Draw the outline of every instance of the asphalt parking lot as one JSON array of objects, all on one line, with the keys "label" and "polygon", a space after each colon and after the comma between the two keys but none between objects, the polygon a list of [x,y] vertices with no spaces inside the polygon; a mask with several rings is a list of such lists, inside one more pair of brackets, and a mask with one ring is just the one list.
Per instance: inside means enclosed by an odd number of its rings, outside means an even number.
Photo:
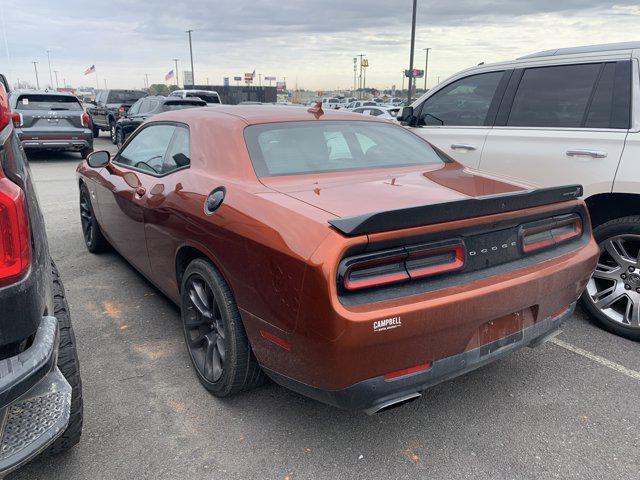
[{"label": "asphalt parking lot", "polygon": [[[559,478],[628,479],[640,477],[640,349],[637,343],[608,334],[591,324],[580,310],[569,320],[557,341],[532,350],[528,348],[475,372],[432,388],[418,401],[376,416],[341,411],[305,398],[273,384],[231,399],[219,400],[205,392],[193,374],[183,340],[178,309],[115,253],[94,256],[85,249],[80,229],[75,168],[80,159],[77,154],[50,153],[29,156],[47,226],[51,252],[60,269],[69,300],[78,343],[84,389],[85,421],[81,445],[54,460],[40,458],[8,477],[14,479],[156,479],[160,478],[209,479],[326,479],[475,478],[482,479]],[[102,133],[94,148],[116,150]]]}]

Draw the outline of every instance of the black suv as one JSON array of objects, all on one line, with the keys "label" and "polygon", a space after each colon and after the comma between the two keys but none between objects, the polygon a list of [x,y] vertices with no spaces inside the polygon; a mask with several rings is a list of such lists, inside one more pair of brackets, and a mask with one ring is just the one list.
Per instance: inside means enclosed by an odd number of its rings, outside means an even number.
[{"label": "black suv", "polygon": [[94,102],[90,106],[87,111],[91,117],[94,137],[98,137],[100,130],[109,131],[112,141],[116,143],[116,133],[115,126],[118,119],[129,110],[130,107],[139,99],[147,96],[146,92],[139,90],[118,90],[112,89],[99,91]]},{"label": "black suv", "polygon": [[181,98],[158,96],[149,96],[139,100],[129,108],[128,112],[124,113],[116,123],[116,144],[121,147],[128,136],[141,124],[148,118],[152,116],[163,112],[198,107],[206,107],[208,103],[198,98]]},{"label": "black suv", "polygon": [[42,452],[55,453],[68,449],[79,441],[82,428],[83,408],[80,374],[74,336],[63,286],[56,267],[50,258],[44,222],[39,206],[28,163],[13,126],[8,99],[8,84],[4,76],[0,76],[0,477]]}]

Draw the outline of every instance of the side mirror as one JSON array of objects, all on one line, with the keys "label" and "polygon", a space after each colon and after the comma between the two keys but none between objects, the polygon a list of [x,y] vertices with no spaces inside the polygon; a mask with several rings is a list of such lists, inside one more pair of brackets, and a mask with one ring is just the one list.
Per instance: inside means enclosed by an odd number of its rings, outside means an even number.
[{"label": "side mirror", "polygon": [[97,151],[90,154],[87,158],[87,162],[90,167],[95,168],[100,168],[104,167],[109,164],[110,160],[110,155],[108,151]]},{"label": "side mirror", "polygon": [[412,124],[414,120],[414,110],[412,106],[407,106],[403,107],[400,113],[397,117],[397,120],[403,124],[404,125],[412,125]]}]

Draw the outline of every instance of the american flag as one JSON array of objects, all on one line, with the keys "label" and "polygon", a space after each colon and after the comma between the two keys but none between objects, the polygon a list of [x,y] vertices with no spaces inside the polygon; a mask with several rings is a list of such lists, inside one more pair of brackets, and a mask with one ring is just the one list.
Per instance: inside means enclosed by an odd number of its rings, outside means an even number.
[{"label": "american flag", "polygon": [[84,74],[87,75],[93,73],[95,73],[95,65],[93,65],[91,66],[85,70]]},{"label": "american flag", "polygon": [[174,78],[174,72],[175,71],[171,70],[165,75],[165,81],[167,81],[173,78]]}]

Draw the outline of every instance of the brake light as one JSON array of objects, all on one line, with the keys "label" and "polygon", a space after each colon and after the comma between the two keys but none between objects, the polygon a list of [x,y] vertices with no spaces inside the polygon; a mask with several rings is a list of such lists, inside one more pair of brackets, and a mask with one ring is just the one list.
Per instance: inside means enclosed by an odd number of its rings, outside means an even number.
[{"label": "brake light", "polygon": [[11,114],[8,99],[8,95],[2,83],[0,83],[0,131],[4,129],[11,121]]},{"label": "brake light", "polygon": [[345,289],[351,291],[381,286],[456,271],[463,268],[465,260],[465,252],[463,243],[457,240],[453,241],[408,246],[371,253],[348,258],[342,262],[339,268],[339,276]]},{"label": "brake light", "polygon": [[582,220],[580,216],[576,214],[571,214],[560,216],[539,222],[523,225],[520,230],[521,248],[524,253],[528,253],[559,244],[578,237],[582,235]]},{"label": "brake light", "polygon": [[29,230],[27,209],[24,191],[9,179],[5,177],[0,168],[0,288],[21,279],[29,268],[31,257],[31,250]]},{"label": "brake light", "polygon": [[14,127],[21,127],[23,124],[23,119],[22,115],[18,112],[13,111],[11,117],[12,115],[12,120]]},{"label": "brake light", "polygon": [[87,113],[83,113],[81,116],[81,123],[83,127],[89,127],[90,123],[90,118],[88,114]]}]

